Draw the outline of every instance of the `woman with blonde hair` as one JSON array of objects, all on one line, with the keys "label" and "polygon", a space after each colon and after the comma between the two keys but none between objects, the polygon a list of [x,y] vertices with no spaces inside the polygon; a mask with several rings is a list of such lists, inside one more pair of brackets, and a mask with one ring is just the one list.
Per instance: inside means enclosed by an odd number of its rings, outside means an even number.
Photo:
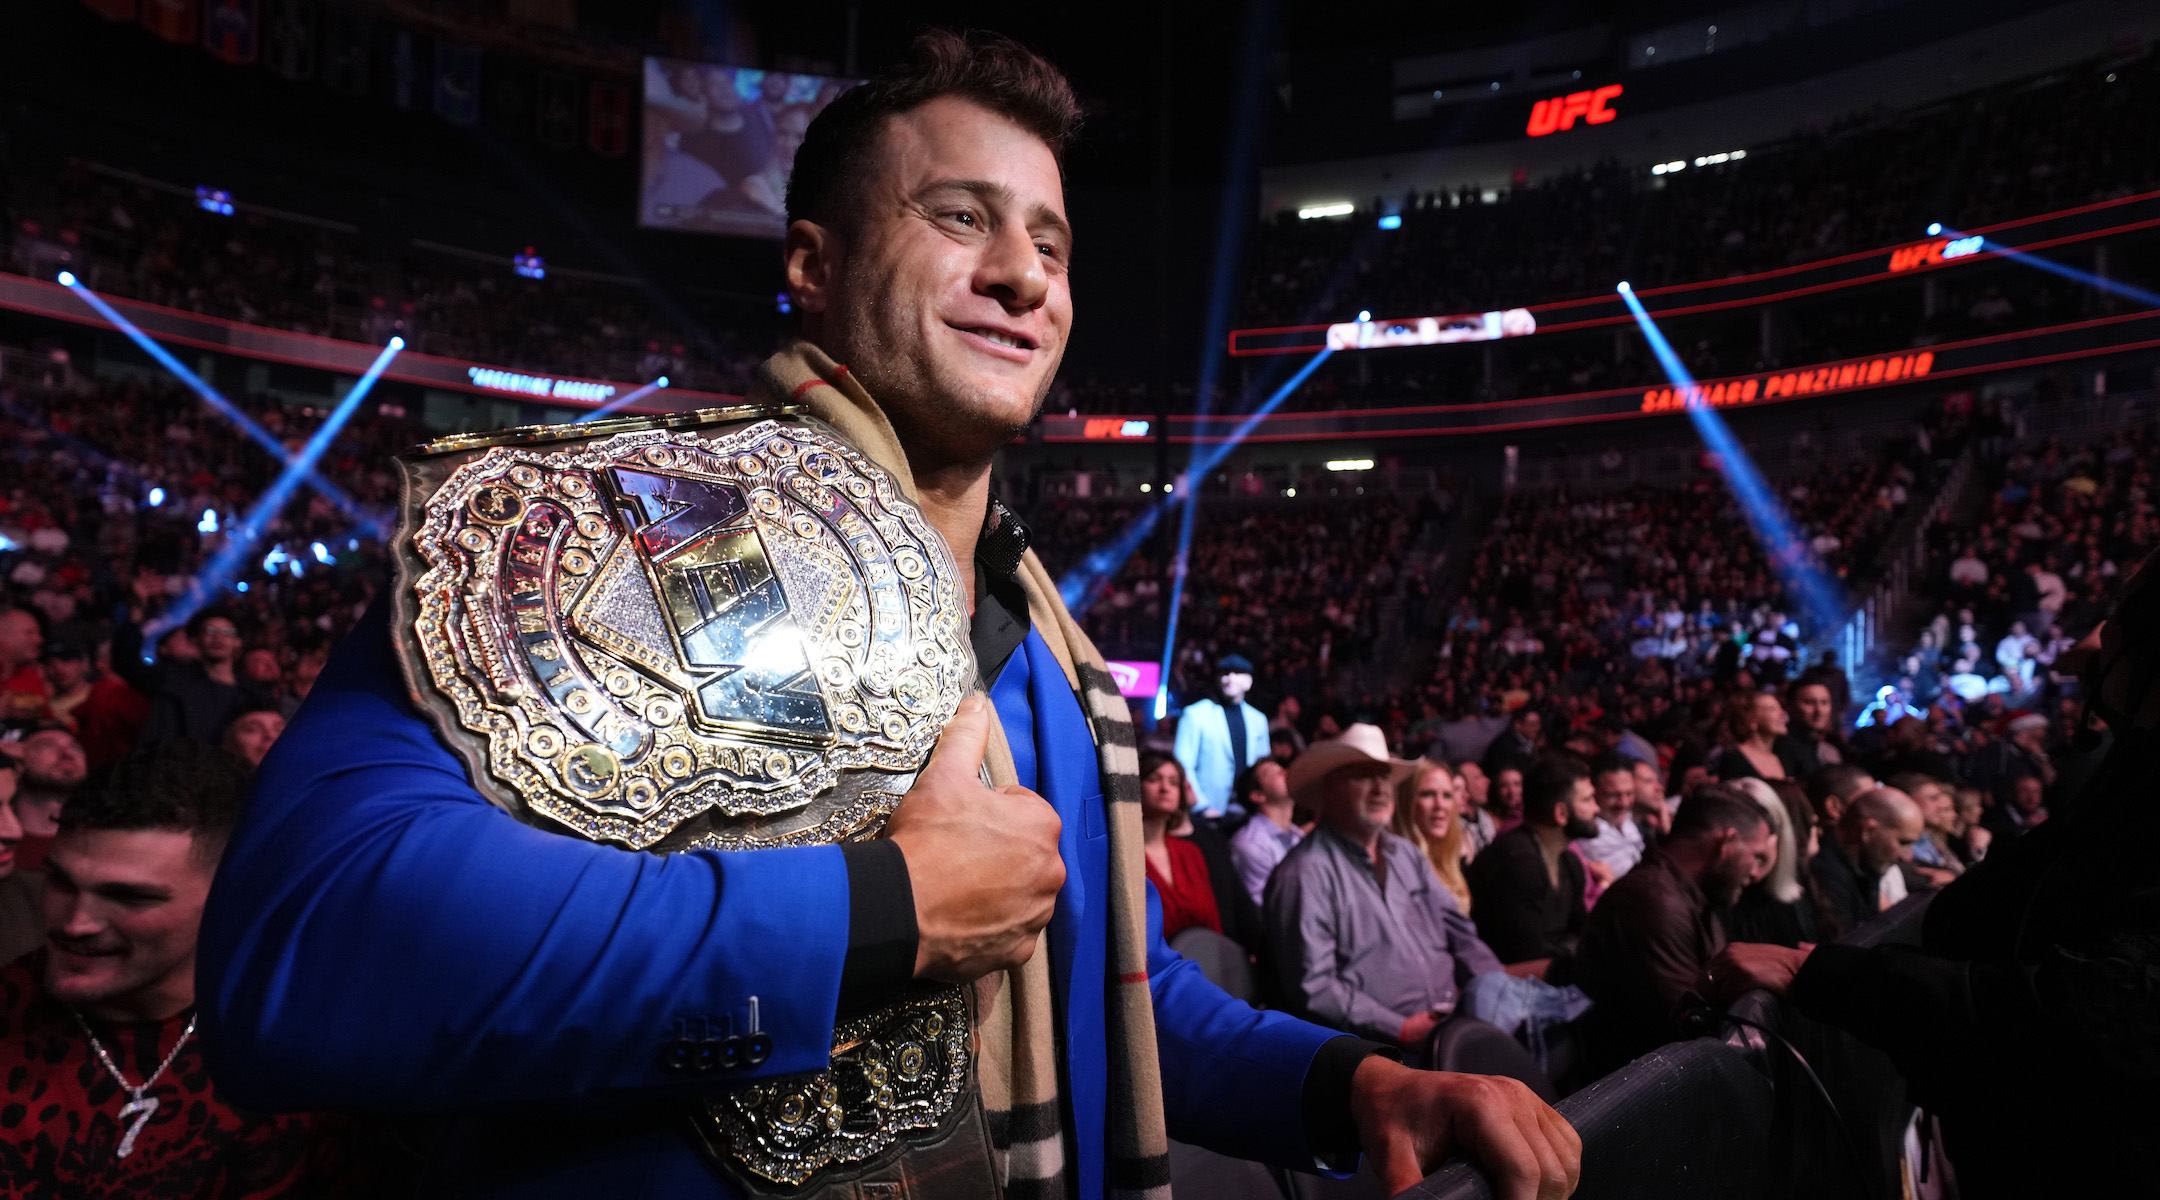
[{"label": "woman with blonde hair", "polygon": [[1447,765],[1420,759],[1397,786],[1397,801],[1391,823],[1395,833],[1417,846],[1425,855],[1435,873],[1465,914],[1471,910],[1471,894],[1463,871],[1464,827],[1459,817],[1465,789],[1461,778]]},{"label": "woman with blonde hair", "polygon": [[[1816,848],[1813,823],[1802,823],[1793,810],[1794,806],[1781,789],[1798,792],[1790,783],[1771,783],[1754,777],[1732,780],[1728,785],[1742,791],[1762,809],[1777,838],[1777,858],[1766,876],[1747,887],[1724,917],[1729,940],[1768,943],[1790,946],[1827,940],[1818,910],[1806,884],[1806,863]],[[1804,805],[1804,794],[1796,799]]]}]

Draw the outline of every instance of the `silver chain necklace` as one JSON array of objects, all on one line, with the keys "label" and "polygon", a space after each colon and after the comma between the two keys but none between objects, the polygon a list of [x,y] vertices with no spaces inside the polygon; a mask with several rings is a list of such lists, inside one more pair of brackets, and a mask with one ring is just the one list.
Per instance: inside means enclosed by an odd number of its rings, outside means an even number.
[{"label": "silver chain necklace", "polygon": [[130,1083],[92,1031],[80,1012],[72,1013],[99,1061],[131,1098],[119,1111],[118,1120],[129,1123],[117,1147],[116,1157],[125,1158],[132,1154],[138,1135],[160,1106],[160,1100],[146,1094],[173,1064],[195,1031],[197,1018],[192,1017],[175,1046],[150,1076],[139,1086]]}]

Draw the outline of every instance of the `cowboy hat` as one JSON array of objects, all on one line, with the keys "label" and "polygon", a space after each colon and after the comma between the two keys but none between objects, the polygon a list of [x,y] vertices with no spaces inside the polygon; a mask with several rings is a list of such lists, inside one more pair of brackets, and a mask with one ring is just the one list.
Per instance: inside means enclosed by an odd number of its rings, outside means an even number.
[{"label": "cowboy hat", "polygon": [[1359,721],[1351,725],[1335,738],[1316,743],[1292,762],[1288,772],[1288,790],[1297,801],[1310,805],[1317,800],[1319,787],[1329,774],[1343,766],[1382,763],[1391,767],[1390,782],[1397,782],[1415,766],[1416,762],[1394,758],[1389,754],[1384,735],[1377,726]]}]

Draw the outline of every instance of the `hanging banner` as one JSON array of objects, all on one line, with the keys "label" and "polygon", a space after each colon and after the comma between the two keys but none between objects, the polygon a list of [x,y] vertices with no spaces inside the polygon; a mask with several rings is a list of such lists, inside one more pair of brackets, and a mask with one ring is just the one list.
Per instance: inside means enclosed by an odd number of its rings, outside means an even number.
[{"label": "hanging banner", "polygon": [[317,20],[315,0],[268,0],[266,28],[266,64],[273,74],[291,81],[303,81],[313,77],[315,70],[315,35]]},{"label": "hanging banner", "polygon": [[536,119],[536,134],[542,144],[555,149],[574,149],[578,140],[578,81],[570,76],[546,72],[539,79]]},{"label": "hanging banner", "polygon": [[480,106],[480,51],[476,48],[438,40],[435,45],[433,81],[433,109],[437,116],[454,124],[469,125],[477,122]]},{"label": "hanging banner", "polygon": [[617,156],[626,152],[629,140],[628,131],[629,98],[627,89],[619,85],[595,82],[589,88],[587,136],[587,146],[592,151],[604,155]]},{"label": "hanging banner", "polygon": [[255,62],[258,53],[259,17],[258,0],[208,0],[203,14],[202,45],[212,55],[230,64],[238,65]]},{"label": "hanging banner", "polygon": [[191,44],[199,37],[199,12],[196,0],[142,0],[140,18],[144,27],[161,39],[178,44]]},{"label": "hanging banner", "polygon": [[137,6],[135,0],[84,0],[90,9],[109,21],[130,22],[135,20],[137,13]]}]

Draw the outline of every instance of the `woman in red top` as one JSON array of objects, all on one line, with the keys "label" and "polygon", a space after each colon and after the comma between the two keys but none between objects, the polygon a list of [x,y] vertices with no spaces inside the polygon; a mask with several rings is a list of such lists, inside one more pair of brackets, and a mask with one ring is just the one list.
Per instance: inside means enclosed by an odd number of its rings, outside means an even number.
[{"label": "woman in red top", "polygon": [[1201,851],[1187,838],[1169,836],[1169,829],[1180,823],[1187,809],[1187,789],[1183,768],[1172,755],[1153,749],[1140,754],[1142,808],[1147,876],[1160,897],[1163,916],[1162,934],[1166,939],[1195,924],[1222,933],[1222,926],[1208,870]]}]

